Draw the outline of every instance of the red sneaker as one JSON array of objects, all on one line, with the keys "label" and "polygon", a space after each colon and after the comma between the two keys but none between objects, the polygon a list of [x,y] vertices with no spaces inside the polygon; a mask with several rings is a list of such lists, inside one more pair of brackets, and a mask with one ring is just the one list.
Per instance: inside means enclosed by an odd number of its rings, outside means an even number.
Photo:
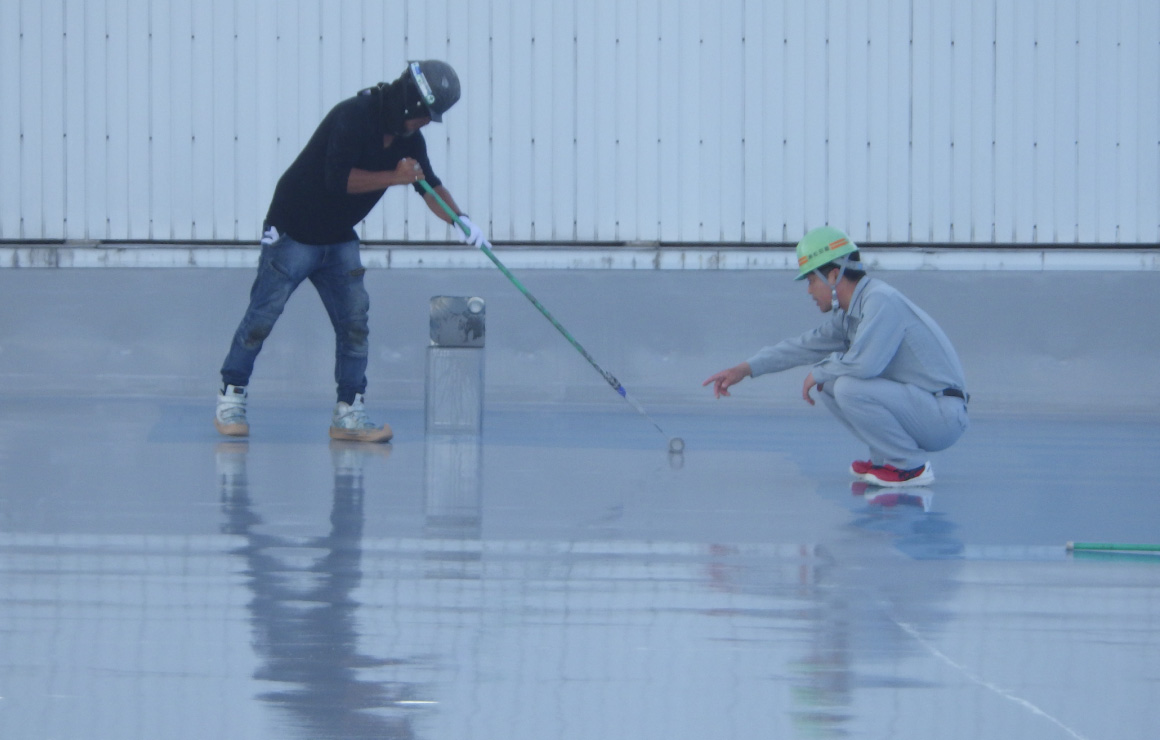
[{"label": "red sneaker", "polygon": [[871,460],[856,460],[851,463],[850,468],[851,473],[857,477],[860,477],[869,471],[874,466]]},{"label": "red sneaker", "polygon": [[894,487],[925,486],[934,481],[934,476],[931,464],[927,462],[919,467],[907,470],[901,470],[891,465],[873,466],[865,473],[860,475],[861,479],[873,485]]}]

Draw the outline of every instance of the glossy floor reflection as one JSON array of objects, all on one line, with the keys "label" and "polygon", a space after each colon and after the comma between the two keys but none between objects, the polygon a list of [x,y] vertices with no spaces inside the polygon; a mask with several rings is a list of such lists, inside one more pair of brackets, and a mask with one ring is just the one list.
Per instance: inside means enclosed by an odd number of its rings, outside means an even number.
[{"label": "glossy floor reflection", "polygon": [[823,413],[777,414],[655,409],[658,421],[689,444],[679,459],[630,408],[488,407],[482,434],[425,435],[422,407],[372,407],[397,429],[397,441],[388,447],[328,443],[326,403],[252,402],[253,439],[232,443],[215,436],[204,399],[1,398],[0,406],[0,738],[139,738],[789,738],[1147,738],[1160,724],[1160,560],[1148,555],[1067,555],[1067,540],[1157,541],[1160,501],[1147,470],[1160,444],[1158,422],[979,417],[959,446],[934,459],[939,479],[930,489],[900,492],[853,486],[842,465],[861,451]]}]

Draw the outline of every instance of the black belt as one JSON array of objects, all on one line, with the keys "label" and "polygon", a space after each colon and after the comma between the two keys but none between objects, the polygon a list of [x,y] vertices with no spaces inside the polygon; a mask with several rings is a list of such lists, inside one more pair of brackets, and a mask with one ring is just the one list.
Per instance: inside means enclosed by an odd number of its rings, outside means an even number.
[{"label": "black belt", "polygon": [[947,388],[936,392],[933,395],[938,396],[953,397],[962,399],[967,402],[969,396],[961,390],[956,388]]}]

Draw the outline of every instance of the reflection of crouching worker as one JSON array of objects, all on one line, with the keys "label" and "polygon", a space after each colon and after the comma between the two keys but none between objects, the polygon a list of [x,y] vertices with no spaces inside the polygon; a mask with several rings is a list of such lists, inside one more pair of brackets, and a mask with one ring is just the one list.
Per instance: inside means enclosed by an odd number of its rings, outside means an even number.
[{"label": "reflection of crouching worker", "polygon": [[746,378],[812,364],[802,388],[803,399],[814,405],[810,390],[817,385],[819,396],[838,419],[870,447],[870,460],[851,463],[853,475],[875,485],[925,485],[935,480],[926,452],[943,450],[956,442],[968,426],[964,375],[957,354],[945,334],[930,316],[890,285],[866,276],[855,244],[842,232],[829,226],[811,230],[797,246],[800,279],[808,279],[808,291],[823,313],[830,313],[829,320],[816,329],[763,349],[747,361],[711,376],[703,385],[713,384],[715,396],[729,395],[728,388]]}]

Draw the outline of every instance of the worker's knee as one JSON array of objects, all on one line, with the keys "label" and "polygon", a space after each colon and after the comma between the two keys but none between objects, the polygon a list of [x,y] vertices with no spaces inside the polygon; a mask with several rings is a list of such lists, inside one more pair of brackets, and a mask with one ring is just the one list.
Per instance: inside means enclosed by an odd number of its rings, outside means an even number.
[{"label": "worker's knee", "polygon": [[843,404],[862,395],[862,389],[858,379],[847,376],[840,376],[826,383],[823,389],[823,391],[831,395],[839,405]]}]

